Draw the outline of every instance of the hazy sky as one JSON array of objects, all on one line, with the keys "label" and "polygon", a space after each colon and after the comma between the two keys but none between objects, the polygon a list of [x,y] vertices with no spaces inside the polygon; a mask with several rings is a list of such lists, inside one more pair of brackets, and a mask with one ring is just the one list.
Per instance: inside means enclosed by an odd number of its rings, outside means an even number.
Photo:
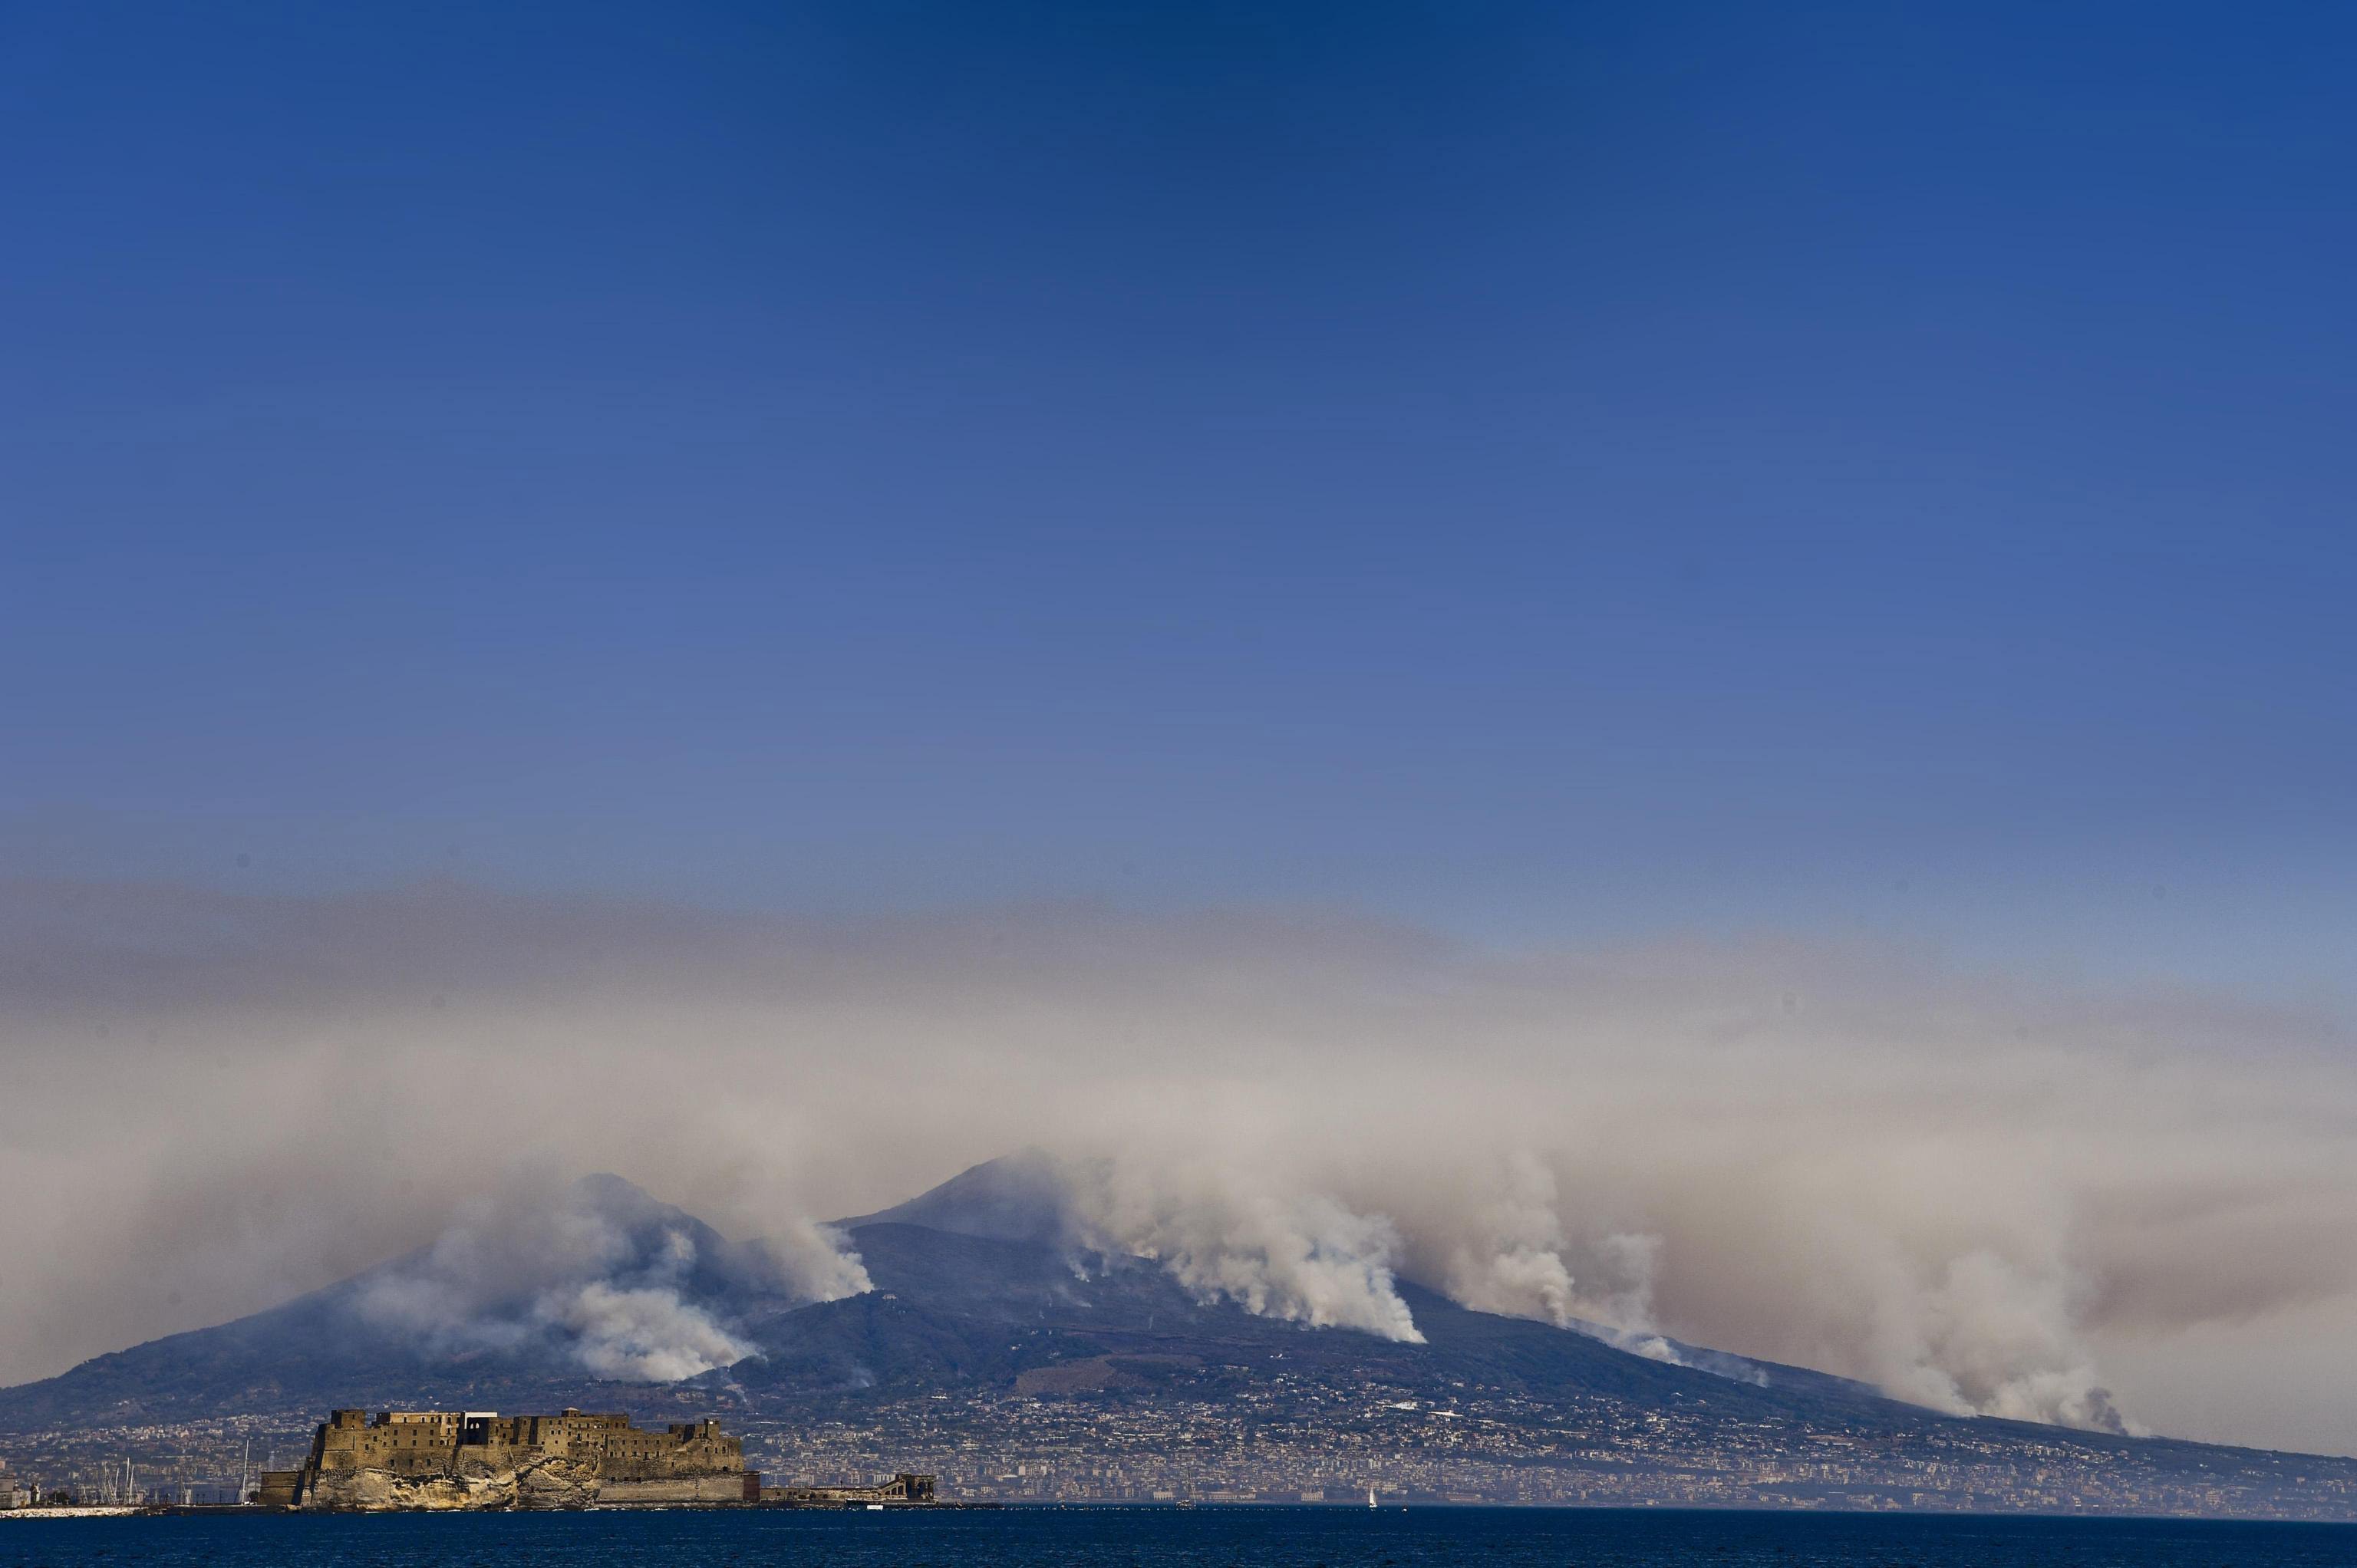
[{"label": "hazy sky", "polygon": [[12,5],[0,15],[1,287],[6,850],[25,868],[317,889],[454,871],[506,885],[639,889],[747,906],[871,906],[1080,891],[1137,900],[1335,900],[1501,937],[1751,926],[1893,929],[2045,963],[2336,986],[2351,939],[2352,390],[2352,16],[2327,6],[885,5]]},{"label": "hazy sky", "polygon": [[[2015,986],[2084,986],[2102,1017],[2166,1015],[2191,1081],[2236,1081],[2244,1018],[2298,1036],[2303,1086],[2343,1066],[2357,918],[2357,553],[2346,521],[2356,468],[2356,11],[2328,6],[1025,4],[124,5],[17,0],[0,17],[0,865],[9,920],[46,932],[64,893],[134,882],[176,914],[167,947],[255,909],[340,911],[427,880],[820,922],[1080,897],[1183,929],[1188,910],[1284,908],[1523,952],[1780,941],[1960,966],[2000,1041]],[[2179,1429],[2357,1444],[2322,1405],[2268,1427],[2307,1355],[2347,1357],[2356,1286],[2294,1283],[2258,1305],[2195,1306],[2181,1273],[2215,1238],[2170,1236],[2169,1310],[2106,1327],[2072,1226],[2112,1188],[2052,1174],[2006,1251],[2070,1330],[2029,1363],[2151,1360],[2141,1409]],[[1879,1374],[1870,1354],[1812,1350],[1803,1312],[1749,1329],[1679,1272],[1678,1237],[1713,1235],[1683,1168],[1635,1208],[1667,1242],[1664,1321]],[[107,924],[76,950],[87,1002],[171,1012],[140,938]],[[16,1375],[97,1348],[98,1253],[12,1321],[53,1323]],[[2316,1312],[2228,1408],[2163,1375],[2196,1337],[2224,1368],[2264,1358],[2252,1314]],[[2309,1127],[2266,1189],[2338,1235],[2347,1172]],[[2104,1142],[2124,1191],[2167,1183],[2176,1100]],[[18,1055],[67,1064],[95,1036],[48,1004],[0,1017]],[[805,1219],[937,1172],[931,1150],[795,1197]],[[2100,1065],[2140,1061],[2106,1026],[2080,1055],[2072,1116],[2104,1105]],[[20,1100],[9,1168],[63,1183],[22,1139],[66,1101]],[[235,970],[288,961],[277,935],[193,959]],[[364,1236],[410,1241],[432,1193]],[[253,1281],[189,1300],[243,1309]],[[2231,1146],[2274,1146],[2255,1111]],[[355,1260],[307,1251],[286,1280]]]}]

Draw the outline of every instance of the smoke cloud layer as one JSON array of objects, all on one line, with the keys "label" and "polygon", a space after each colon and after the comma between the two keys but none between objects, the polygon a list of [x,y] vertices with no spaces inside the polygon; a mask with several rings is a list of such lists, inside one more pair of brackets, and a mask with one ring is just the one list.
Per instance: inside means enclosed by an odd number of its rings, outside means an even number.
[{"label": "smoke cloud layer", "polygon": [[1937,1408],[2349,1451],[2357,1330],[2357,1097],[2340,1025],[2190,993],[2095,995],[1944,970],[1918,953],[1777,941],[1500,954],[1333,915],[1153,917],[1061,907],[861,922],[791,921],[598,901],[524,899],[449,885],[342,899],[248,898],[170,887],[16,883],[0,891],[1,1181],[15,1236],[0,1265],[0,1381],[49,1375],[91,1354],[231,1316],[412,1252],[374,1308],[428,1335],[554,1334],[601,1375],[672,1378],[730,1360],[740,1342],[680,1290],[709,1243],[623,1256],[596,1222],[520,1242],[482,1199],[533,1172],[616,1171],[741,1240],[760,1236],[780,1295],[819,1300],[866,1288],[858,1262],[818,1222],[889,1205],[977,1161],[1037,1145],[1073,1170],[1073,1242],[1154,1257],[1199,1294],[1331,1329],[1416,1338],[1404,1279],[1482,1308],[1587,1327],[1658,1356],[1675,1340],[1856,1376]]}]

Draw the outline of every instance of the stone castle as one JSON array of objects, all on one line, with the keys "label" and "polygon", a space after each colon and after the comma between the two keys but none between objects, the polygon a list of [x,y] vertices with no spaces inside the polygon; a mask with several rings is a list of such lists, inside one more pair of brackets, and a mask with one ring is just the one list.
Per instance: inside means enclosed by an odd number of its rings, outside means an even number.
[{"label": "stone castle", "polygon": [[558,1414],[504,1417],[490,1412],[382,1412],[371,1416],[348,1408],[317,1427],[310,1453],[300,1470],[266,1473],[258,1502],[309,1509],[547,1508],[758,1501],[760,1476],[745,1470],[741,1440],[723,1434],[715,1420],[672,1425],[661,1433],[637,1429],[623,1413],[586,1413],[570,1408]]}]

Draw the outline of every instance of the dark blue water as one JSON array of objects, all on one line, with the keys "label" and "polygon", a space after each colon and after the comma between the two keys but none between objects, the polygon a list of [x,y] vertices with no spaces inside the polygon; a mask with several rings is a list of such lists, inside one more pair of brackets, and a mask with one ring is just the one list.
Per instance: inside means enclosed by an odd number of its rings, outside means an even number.
[{"label": "dark blue water", "polygon": [[1872,1564],[1881,1568],[2298,1568],[2357,1563],[2357,1526],[1584,1510],[1243,1509],[900,1513],[706,1512],[0,1520],[0,1568],[37,1564],[375,1565],[480,1564],[487,1568],[600,1568],[608,1564],[672,1568],[778,1563],[869,1568],[1009,1568],[1106,1564],[1127,1568],[1215,1568],[1266,1564],[1293,1568],[1426,1568],[1432,1564],[1565,1565],[1607,1568],[1663,1564],[1749,1565]]}]

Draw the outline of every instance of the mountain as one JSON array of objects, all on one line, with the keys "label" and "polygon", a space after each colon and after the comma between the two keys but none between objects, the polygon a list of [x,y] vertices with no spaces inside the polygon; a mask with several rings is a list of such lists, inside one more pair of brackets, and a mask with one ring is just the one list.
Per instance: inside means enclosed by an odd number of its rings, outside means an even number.
[{"label": "mountain", "polygon": [[522,1213],[475,1212],[431,1247],[262,1314],[94,1359],[59,1377],[0,1392],[0,1454],[156,1432],[190,1436],[234,1416],[293,1434],[331,1407],[629,1410],[647,1419],[715,1412],[744,1433],[756,1463],[787,1475],[935,1467],[963,1495],[1064,1498],[1351,1491],[1376,1481],[1404,1495],[1469,1499],[2075,1509],[2357,1517],[2357,1463],[1940,1415],[1829,1375],[1681,1347],[1640,1356],[1594,1334],[1472,1311],[1410,1283],[1399,1286],[1425,1343],[1303,1326],[1198,1299],[1155,1262],[1077,1251],[1057,1166],[1028,1153],[977,1167],[897,1208],[840,1222],[875,1288],[837,1301],[802,1302],[764,1245],[735,1242],[616,1176],[592,1177]]},{"label": "mountain", "polygon": [[[759,1243],[732,1243],[701,1220],[612,1175],[587,1176],[529,1215],[465,1216],[435,1245],[256,1315],[101,1356],[52,1379],[0,1391],[0,1431],[317,1411],[338,1405],[482,1408],[630,1397],[672,1403],[721,1386],[815,1398],[854,1389],[1008,1384],[1041,1364],[1042,1351],[1006,1342],[1008,1325],[1056,1332],[1060,1350],[1170,1354],[1173,1347],[1329,1367],[1418,1368],[1577,1386],[1641,1399],[1661,1397],[1703,1375],[1622,1351],[1595,1337],[1469,1311],[1412,1284],[1400,1287],[1428,1344],[1399,1345],[1347,1330],[1318,1331],[1199,1299],[1146,1260],[1094,1257],[1076,1266],[1057,1166],[1029,1151],[975,1167],[896,1208],[836,1222],[864,1261],[873,1292],[816,1305],[795,1300]],[[642,1320],[648,1299],[713,1326],[724,1371],[694,1368],[686,1378],[636,1376],[630,1346],[603,1342],[573,1305],[587,1292],[630,1297]],[[1869,1389],[1815,1372],[1719,1357],[1721,1369],[1772,1385],[1774,1402],[1858,1408],[1886,1403]],[[1734,1400],[1750,1384],[1709,1377],[1703,1385]]]},{"label": "mountain", "polygon": [[1067,1176],[1060,1163],[1040,1150],[1028,1148],[970,1168],[920,1195],[883,1211],[835,1222],[835,1228],[848,1232],[880,1224],[912,1226],[949,1234],[1000,1240],[1060,1245],[1071,1240]]}]

